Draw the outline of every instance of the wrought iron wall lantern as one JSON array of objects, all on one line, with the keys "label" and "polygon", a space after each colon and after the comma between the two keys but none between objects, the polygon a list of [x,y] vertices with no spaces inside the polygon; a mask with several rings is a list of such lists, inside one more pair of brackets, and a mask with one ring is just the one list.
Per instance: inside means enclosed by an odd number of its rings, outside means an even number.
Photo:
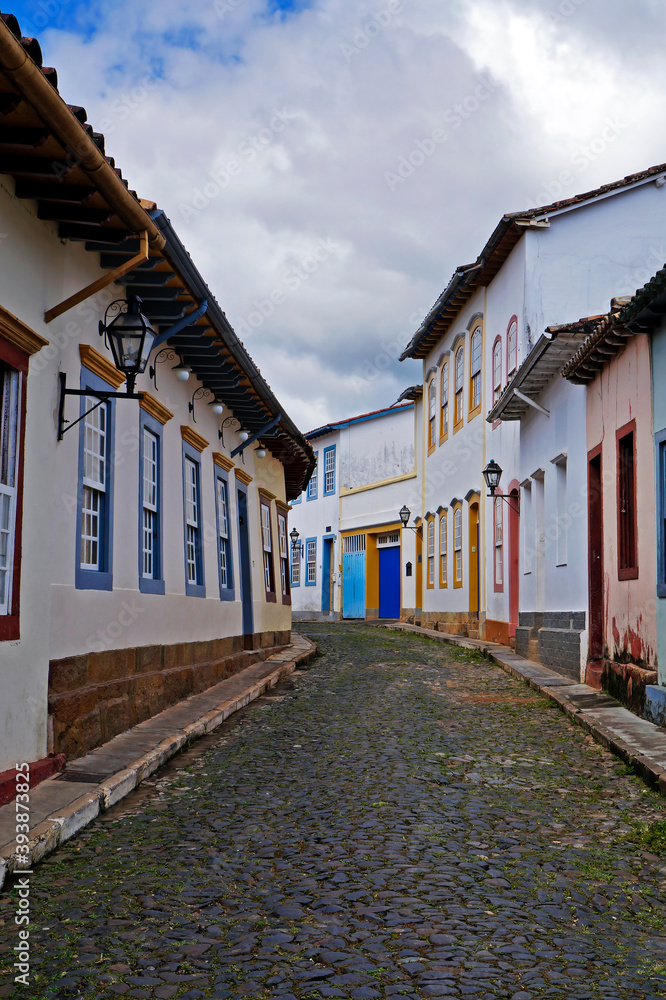
[{"label": "wrought iron wall lantern", "polygon": [[499,498],[507,502],[512,509],[519,514],[520,506],[519,496],[515,494],[506,495],[502,494],[496,494],[501,478],[503,470],[492,458],[483,471],[484,479],[489,490],[488,497],[495,499]]},{"label": "wrought iron wall lantern", "polygon": [[[223,422],[218,432],[218,436],[223,446],[224,446],[224,438],[223,433],[225,427],[231,427],[235,424],[239,429],[241,426],[240,420],[236,417],[230,414]],[[246,431],[239,430],[238,435],[244,434],[248,436]],[[240,439],[245,440],[246,438],[242,438]]]},{"label": "wrought iron wall lantern", "polygon": [[156,391],[158,388],[156,378],[156,366],[159,364],[176,360],[178,357],[178,364],[171,369],[175,374],[176,381],[183,382],[188,381],[190,374],[189,369],[184,365],[174,349],[168,347],[159,351],[155,357],[153,363],[149,368],[149,376],[153,381]]},{"label": "wrought iron wall lantern", "polygon": [[210,406],[212,413],[218,416],[222,414],[224,407],[216,398],[214,393],[208,388],[204,386],[199,386],[193,393],[191,400],[188,404],[188,409],[192,416],[193,422],[196,422],[194,402],[198,399],[205,399],[210,398],[211,401],[207,404]]},{"label": "wrought iron wall lantern", "polygon": [[417,526],[412,526],[408,524],[411,514],[411,510],[404,504],[399,512],[399,516],[402,523],[403,528],[408,528],[414,531],[418,536],[422,536],[423,532],[423,529],[421,525]]},{"label": "wrought iron wall lantern", "polygon": [[[65,433],[104,403],[111,399],[143,399],[143,393],[134,393],[136,375],[144,373],[156,334],[150,323],[140,311],[140,298],[114,300],[107,308],[103,319],[99,324],[99,335],[104,337],[106,343],[111,349],[115,366],[126,378],[126,392],[91,389],[67,389],[65,372],[59,372],[60,390],[58,421],[58,441],[62,440]],[[66,396],[93,397],[99,401],[72,422],[65,419],[64,405]]]},{"label": "wrought iron wall lantern", "polygon": [[99,333],[110,346],[116,368],[126,376],[127,396],[133,394],[136,376],[145,370],[156,334],[149,321],[140,311],[141,300],[137,297],[116,300],[109,305],[105,311],[104,320],[99,322]]},{"label": "wrought iron wall lantern", "polygon": [[303,549],[303,543],[299,539],[299,533],[295,527],[294,527],[290,533],[290,536],[292,551],[294,554],[298,553],[299,560],[301,558]]},{"label": "wrought iron wall lantern", "polygon": [[266,450],[261,444],[256,448],[254,449],[254,453],[257,458],[262,459],[266,457]]}]

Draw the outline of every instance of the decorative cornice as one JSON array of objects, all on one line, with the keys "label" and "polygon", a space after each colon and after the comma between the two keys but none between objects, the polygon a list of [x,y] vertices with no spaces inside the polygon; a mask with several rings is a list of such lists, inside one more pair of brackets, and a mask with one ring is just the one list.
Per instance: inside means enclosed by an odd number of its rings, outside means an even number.
[{"label": "decorative cornice", "polygon": [[125,382],[125,376],[110,362],[90,345],[80,344],[79,349],[81,364],[115,389],[119,389]]},{"label": "decorative cornice", "polygon": [[30,356],[36,353],[50,342],[37,334],[7,310],[0,306],[0,336],[18,349]]},{"label": "decorative cornice", "polygon": [[247,486],[253,481],[253,477],[244,471],[236,467],[235,470],[235,475],[238,480],[242,483]]},{"label": "decorative cornice", "polygon": [[224,469],[225,471],[230,472],[234,467],[234,462],[222,454],[218,452],[214,452],[212,456],[214,463]]},{"label": "decorative cornice", "polygon": [[181,425],[181,436],[184,441],[192,446],[196,450],[201,453],[209,446],[209,442],[187,425]]},{"label": "decorative cornice", "polygon": [[169,410],[154,397],[149,393],[144,391],[138,406],[163,425],[173,417],[173,413]]},{"label": "decorative cornice", "polygon": [[258,491],[259,495],[265,499],[270,502],[276,500],[276,495],[262,487],[258,487]]},{"label": "decorative cornice", "polygon": [[276,508],[282,512],[288,514],[292,509],[290,505],[279,499],[276,499],[275,504],[276,502]]},{"label": "decorative cornice", "polygon": [[480,490],[472,488],[466,493],[465,497],[465,501],[470,502],[472,498],[476,497],[480,499]]}]

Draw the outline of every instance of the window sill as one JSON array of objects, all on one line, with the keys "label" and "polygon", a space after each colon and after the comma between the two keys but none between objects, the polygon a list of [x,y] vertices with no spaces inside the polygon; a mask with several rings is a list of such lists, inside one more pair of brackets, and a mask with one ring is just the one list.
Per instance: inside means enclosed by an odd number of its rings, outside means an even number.
[{"label": "window sill", "polygon": [[638,567],[633,567],[626,569],[618,569],[618,581],[624,581],[638,579],[639,577],[639,571]]},{"label": "window sill", "polygon": [[265,598],[267,603],[275,603],[278,601],[277,600],[275,592],[265,592]]},{"label": "window sill", "polygon": [[158,580],[147,578],[139,578],[139,591],[142,593],[164,595],[165,593],[165,584],[164,580]]},{"label": "window sill", "polygon": [[479,404],[468,412],[468,422],[478,415],[481,411],[481,404]]},{"label": "window sill", "polygon": [[225,602],[233,602],[235,599],[235,591],[233,587],[220,587],[220,601]]},{"label": "window sill", "polygon": [[0,617],[0,641],[8,641],[20,639],[20,623],[18,615],[9,615]]},{"label": "window sill", "polygon": [[441,445],[446,441],[448,440],[448,430],[439,436],[439,445]]},{"label": "window sill", "polygon": [[186,583],[185,590],[185,595],[189,597],[204,598],[206,597],[206,592],[205,585],[197,585]]},{"label": "window sill", "polygon": [[75,576],[75,589],[113,591],[113,578],[112,573],[77,568]]},{"label": "window sill", "polygon": [[463,585],[463,581],[458,581],[460,582],[454,582],[453,587],[455,589],[462,589]]},{"label": "window sill", "polygon": [[461,419],[459,422],[454,424],[453,429],[453,434],[456,434],[464,425],[464,419]]},{"label": "window sill", "polygon": [[428,446],[427,455],[429,456],[433,454],[436,448],[436,445],[437,444],[433,443]]},{"label": "window sill", "polygon": [[291,606],[292,601],[291,600],[291,596],[289,595],[284,595],[283,593],[282,598],[282,604],[285,606]]}]

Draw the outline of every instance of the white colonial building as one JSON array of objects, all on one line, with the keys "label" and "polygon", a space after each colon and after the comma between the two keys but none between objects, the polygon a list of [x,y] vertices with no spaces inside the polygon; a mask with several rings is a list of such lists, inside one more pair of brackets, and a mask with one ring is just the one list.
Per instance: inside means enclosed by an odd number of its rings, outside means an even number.
[{"label": "white colonial building", "polygon": [[399,510],[412,494],[417,477],[415,454],[414,403],[410,401],[321,427],[306,434],[318,461],[306,491],[292,505],[291,522],[300,535],[292,551],[292,598],[295,618],[400,618],[402,609],[413,605],[414,563],[413,539],[402,545]]}]

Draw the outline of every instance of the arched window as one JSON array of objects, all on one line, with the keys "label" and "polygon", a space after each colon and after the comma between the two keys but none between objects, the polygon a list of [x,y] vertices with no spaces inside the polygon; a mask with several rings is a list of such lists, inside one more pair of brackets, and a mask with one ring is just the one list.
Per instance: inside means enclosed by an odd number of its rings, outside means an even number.
[{"label": "arched window", "polygon": [[462,343],[456,352],[455,359],[455,415],[454,426],[456,427],[462,423],[463,417],[463,395],[464,373],[464,346]]},{"label": "arched window", "polygon": [[428,521],[427,540],[428,566],[428,587],[433,589],[435,578],[435,526],[434,517]]},{"label": "arched window", "polygon": [[440,529],[440,587],[447,587],[447,515],[445,511],[441,516],[439,525]]},{"label": "arched window", "polygon": [[499,336],[495,342],[493,350],[493,405],[499,400],[502,390],[502,342]]},{"label": "arched window", "polygon": [[458,587],[462,586],[462,507],[456,506],[454,513],[454,586]]},{"label": "arched window", "polygon": [[470,412],[480,407],[481,401],[481,367],[482,345],[482,329],[480,325],[473,330],[471,336],[470,359],[470,397],[469,402]]},{"label": "arched window", "polygon": [[517,365],[517,323],[514,318],[509,325],[507,336],[507,373],[509,377],[515,372]]},{"label": "arched window", "polygon": [[445,436],[448,432],[448,413],[449,407],[448,403],[449,395],[449,364],[448,360],[443,363],[441,373],[441,414],[440,435]]},{"label": "arched window", "polygon": [[434,448],[436,440],[435,436],[436,432],[435,424],[436,420],[436,384],[434,376],[430,382],[428,388],[428,444],[429,448]]}]

